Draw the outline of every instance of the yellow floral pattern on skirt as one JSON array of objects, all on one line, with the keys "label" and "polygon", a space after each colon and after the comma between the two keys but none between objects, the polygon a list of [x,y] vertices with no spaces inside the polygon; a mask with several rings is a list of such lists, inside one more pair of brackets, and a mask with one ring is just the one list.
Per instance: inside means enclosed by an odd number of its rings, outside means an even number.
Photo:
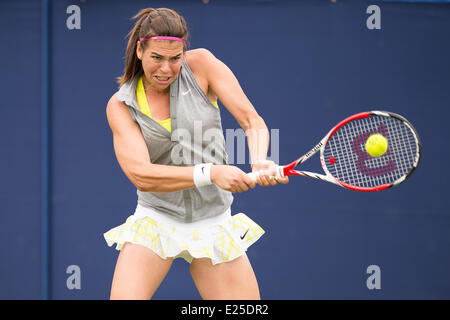
[{"label": "yellow floral pattern on skirt", "polygon": [[244,254],[248,247],[258,240],[265,232],[262,228],[243,213],[239,213],[233,216],[229,215],[216,221],[212,220],[206,224],[187,224],[176,222],[171,223],[167,220],[159,221],[152,217],[131,215],[125,223],[108,231],[103,235],[109,247],[116,243],[116,249],[120,250],[126,242],[142,245],[152,250],[164,259],[168,257],[183,258],[189,263],[195,258],[210,258],[213,264],[230,261]]}]

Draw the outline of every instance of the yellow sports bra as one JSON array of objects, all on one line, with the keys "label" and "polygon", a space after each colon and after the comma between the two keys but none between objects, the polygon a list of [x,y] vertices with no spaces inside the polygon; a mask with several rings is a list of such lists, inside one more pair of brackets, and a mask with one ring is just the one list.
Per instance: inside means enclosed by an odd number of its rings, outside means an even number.
[{"label": "yellow sports bra", "polygon": [[[143,113],[149,117],[152,118],[147,99],[143,83],[142,76],[138,79],[136,90],[136,92],[137,102],[140,109],[142,113]],[[154,120],[156,121],[167,130],[171,133],[171,119],[169,116],[169,118],[162,120]],[[218,105],[217,101],[212,101],[214,102],[210,102],[218,109]]]}]

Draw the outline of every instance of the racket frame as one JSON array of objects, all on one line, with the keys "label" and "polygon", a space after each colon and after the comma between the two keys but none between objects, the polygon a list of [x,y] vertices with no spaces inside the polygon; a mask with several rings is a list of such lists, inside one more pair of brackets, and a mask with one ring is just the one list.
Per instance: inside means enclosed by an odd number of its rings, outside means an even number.
[{"label": "racket frame", "polygon": [[[362,112],[351,116],[345,119],[332,128],[324,138],[314,147],[307,153],[301,157],[287,165],[277,167],[278,175],[281,176],[296,175],[309,177],[326,181],[351,190],[368,192],[384,190],[399,184],[408,178],[417,167],[420,159],[421,146],[418,134],[412,125],[403,117],[394,113],[386,111],[370,111],[368,112]],[[324,153],[325,148],[329,140],[336,131],[343,126],[351,121],[366,118],[373,115],[391,117],[395,118],[403,122],[412,132],[416,142],[417,148],[416,157],[412,169],[408,174],[401,177],[392,183],[380,185],[375,187],[360,187],[349,184],[339,180],[330,173],[325,164]],[[320,163],[326,175],[306,171],[294,170],[294,168],[307,160],[319,151],[320,149]]]}]

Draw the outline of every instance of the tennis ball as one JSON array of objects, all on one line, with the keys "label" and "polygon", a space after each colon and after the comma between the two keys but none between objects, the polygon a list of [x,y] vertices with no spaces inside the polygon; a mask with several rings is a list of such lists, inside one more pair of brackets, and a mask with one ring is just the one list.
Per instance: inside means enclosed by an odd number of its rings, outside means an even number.
[{"label": "tennis ball", "polygon": [[388,142],[386,138],[382,135],[378,133],[377,133],[370,135],[366,142],[365,146],[366,150],[370,155],[374,157],[378,157],[384,154],[387,150],[388,146]]}]

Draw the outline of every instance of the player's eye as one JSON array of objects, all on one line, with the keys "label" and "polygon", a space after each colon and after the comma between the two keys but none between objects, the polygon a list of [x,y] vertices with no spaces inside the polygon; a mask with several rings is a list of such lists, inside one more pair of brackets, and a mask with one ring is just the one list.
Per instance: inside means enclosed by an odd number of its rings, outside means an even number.
[{"label": "player's eye", "polygon": [[152,56],[152,58],[159,61],[160,59],[161,61],[161,57],[156,56]]}]

